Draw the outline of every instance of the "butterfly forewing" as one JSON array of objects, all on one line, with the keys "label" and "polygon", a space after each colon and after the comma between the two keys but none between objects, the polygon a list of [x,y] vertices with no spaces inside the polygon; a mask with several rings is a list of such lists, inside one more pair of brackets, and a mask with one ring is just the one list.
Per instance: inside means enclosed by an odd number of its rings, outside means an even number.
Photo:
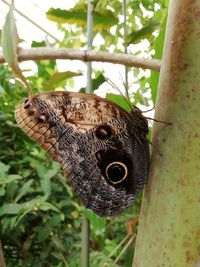
[{"label": "butterfly forewing", "polygon": [[138,109],[128,113],[116,105],[111,102],[96,96],[88,94],[61,92],[53,92],[32,96],[16,108],[15,116],[17,122],[23,131],[32,139],[48,152],[51,158],[61,163],[65,173],[73,187],[74,191],[78,193],[86,206],[101,216],[112,216],[120,213],[133,203],[138,190],[142,188],[147,179],[149,160],[149,156],[148,143],[146,137],[148,130],[147,122]]}]

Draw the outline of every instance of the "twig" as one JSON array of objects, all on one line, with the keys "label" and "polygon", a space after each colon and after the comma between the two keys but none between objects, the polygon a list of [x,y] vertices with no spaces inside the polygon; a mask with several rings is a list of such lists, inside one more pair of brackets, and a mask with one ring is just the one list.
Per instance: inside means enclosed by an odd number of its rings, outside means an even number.
[{"label": "twig", "polygon": [[[160,71],[161,61],[157,59],[147,59],[136,56],[120,53],[112,53],[101,51],[95,51],[93,50],[87,51],[75,49],[61,48],[38,47],[40,48],[20,49],[18,53],[18,61],[37,60],[60,59],[80,60],[86,62],[88,61],[107,62],[115,64],[121,64],[126,66],[130,66],[139,68],[150,69],[156,71]],[[5,61],[2,53],[0,53],[0,63],[4,63]]]},{"label": "twig", "polygon": [[115,253],[127,240],[128,238],[129,240],[130,236],[128,233],[124,238],[113,250],[109,255],[109,257],[112,257]]},{"label": "twig", "polygon": [[116,258],[114,262],[117,263],[118,262],[120,258],[128,248],[134,240],[136,237],[135,233],[129,240],[122,250],[119,254],[117,258]]}]

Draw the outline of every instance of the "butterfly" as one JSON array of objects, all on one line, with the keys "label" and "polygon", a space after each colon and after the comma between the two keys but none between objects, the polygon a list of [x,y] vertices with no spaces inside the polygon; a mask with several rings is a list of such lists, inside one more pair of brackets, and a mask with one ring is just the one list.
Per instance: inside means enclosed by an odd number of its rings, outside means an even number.
[{"label": "butterfly", "polygon": [[49,92],[31,96],[22,103],[16,107],[15,116],[17,123],[20,127],[28,136],[39,144],[43,149],[47,151],[51,158],[62,165],[64,172],[70,183],[73,189],[80,197],[86,208],[93,210],[98,216],[111,216],[118,215],[135,202],[137,194],[143,187],[147,181],[149,166],[149,147],[147,138],[148,130],[148,124],[147,120],[139,109],[135,107],[129,112],[127,112],[117,105],[110,101],[95,95],[89,94],[65,92],[60,92]]}]

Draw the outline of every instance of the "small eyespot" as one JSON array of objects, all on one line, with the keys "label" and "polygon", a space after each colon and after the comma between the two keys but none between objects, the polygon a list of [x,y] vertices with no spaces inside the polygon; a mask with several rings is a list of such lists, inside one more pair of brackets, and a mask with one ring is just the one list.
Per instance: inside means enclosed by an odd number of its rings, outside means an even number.
[{"label": "small eyespot", "polygon": [[127,178],[128,174],[128,169],[126,165],[124,163],[116,161],[117,162],[112,162],[106,167],[105,171],[106,177],[111,183],[115,185],[120,183]]},{"label": "small eyespot", "polygon": [[28,112],[29,115],[34,115],[36,113],[36,109],[32,108],[33,109],[29,109]]},{"label": "small eyespot", "polygon": [[95,134],[97,138],[101,140],[110,138],[112,134],[112,130],[110,126],[106,125],[101,125],[103,126],[100,126],[96,129]]},{"label": "small eyespot", "polygon": [[47,116],[44,114],[40,114],[37,118],[38,123],[45,123],[47,120]]},{"label": "small eyespot", "polygon": [[30,99],[28,99],[24,101],[24,109],[27,109],[31,107],[32,105],[32,103],[28,100]]},{"label": "small eyespot", "polygon": [[102,159],[102,155],[100,151],[99,151],[95,153],[96,159],[99,161],[103,160]]}]

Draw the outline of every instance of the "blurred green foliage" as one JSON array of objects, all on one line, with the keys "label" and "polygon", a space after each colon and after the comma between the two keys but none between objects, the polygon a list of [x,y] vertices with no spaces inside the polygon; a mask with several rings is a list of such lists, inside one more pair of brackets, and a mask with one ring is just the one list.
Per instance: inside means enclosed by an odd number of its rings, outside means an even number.
[{"label": "blurred green foliage", "polygon": [[[90,222],[91,232],[91,261],[101,267],[103,263],[107,263],[107,266],[118,266],[113,261],[118,252],[111,257],[108,256],[127,233],[127,223],[132,217],[134,213],[137,218],[139,210],[139,205],[135,205],[122,215],[115,218],[107,219],[99,217],[89,210],[84,209],[77,196],[75,196],[62,171],[59,164],[50,160],[47,154],[26,136],[17,126],[14,117],[14,109],[17,104],[27,97],[27,90],[13,75],[6,67],[0,66],[0,151],[0,218],[1,226],[0,233],[7,264],[7,266],[80,266],[80,251],[81,225],[83,213],[87,216]],[[38,77],[29,77],[32,85],[37,84]],[[126,262],[125,253],[122,258],[122,262]]]},{"label": "blurred green foliage", "polygon": [[[8,267],[17,266],[30,266],[34,267],[51,266],[59,267],[64,266],[75,267],[80,265],[81,234],[81,226],[83,213],[89,220],[91,229],[90,242],[91,253],[90,257],[91,267],[121,266],[130,267],[134,251],[134,241],[124,252],[116,264],[115,260],[129,239],[117,249],[118,244],[129,234],[128,238],[137,231],[137,223],[132,226],[133,233],[128,232],[127,224],[131,219],[138,219],[141,197],[139,197],[136,204],[131,207],[121,215],[114,218],[101,218],[83,207],[78,197],[74,194],[63,173],[60,165],[50,160],[47,154],[25,135],[16,124],[14,117],[15,106],[26,98],[28,94],[27,90],[4,65],[0,65],[0,233],[6,261]],[[128,39],[124,41],[121,32],[124,24],[118,20],[121,13],[121,1],[94,1],[96,4],[95,9],[98,14],[97,26],[94,30],[94,35],[100,34],[104,40],[104,44],[97,45],[95,49],[106,50],[112,46],[115,52],[123,51],[120,43],[126,43],[130,46],[140,42],[144,39],[149,41],[146,51],[149,55],[156,54],[160,57],[162,52],[155,51],[155,45],[161,44],[158,51],[162,51],[165,25],[166,21],[167,1],[137,0],[130,0],[127,7]],[[51,10],[47,13],[52,20],[52,15],[60,17],[58,28],[64,32],[65,38],[58,46],[76,48],[84,47],[86,39],[80,37],[86,36],[84,24],[79,19],[86,20],[85,15],[80,13],[85,1],[80,0],[76,8],[70,11]],[[27,78],[33,89],[33,93],[39,93],[60,87],[65,87],[67,81],[80,74],[80,72],[57,72],[56,60],[46,61],[36,61],[38,75]],[[130,69],[129,74],[138,78],[139,89],[135,94],[130,93],[133,104],[148,105],[152,97],[144,97],[145,93],[149,92],[153,94],[155,102],[158,77],[149,76],[147,72],[138,69],[134,70]],[[94,70],[93,84],[95,90],[106,80],[103,72]],[[127,103],[123,97],[107,93],[107,97],[127,109]],[[33,40],[32,47],[45,46],[45,42],[38,43]],[[67,27],[61,24],[66,13],[68,18],[64,22],[74,26]],[[111,11],[110,22],[108,15],[104,25],[104,15]],[[162,33],[158,35],[160,23],[162,27]],[[151,33],[158,34],[157,39]],[[140,48],[134,54],[140,54]],[[80,86],[81,92],[86,89]],[[151,92],[150,84],[154,90]],[[76,16],[71,16],[76,12]],[[112,26],[114,21],[116,25]]]}]

